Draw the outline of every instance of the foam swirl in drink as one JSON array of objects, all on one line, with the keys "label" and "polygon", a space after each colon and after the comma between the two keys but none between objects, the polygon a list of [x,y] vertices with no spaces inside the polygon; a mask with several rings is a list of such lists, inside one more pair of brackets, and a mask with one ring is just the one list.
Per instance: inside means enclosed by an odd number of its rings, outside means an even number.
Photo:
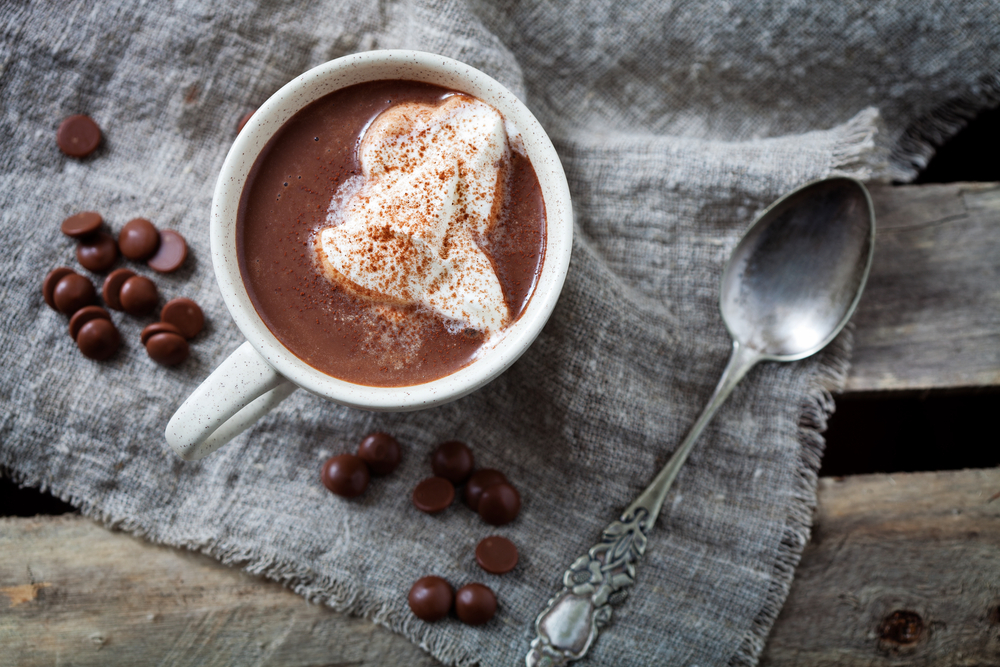
[{"label": "foam swirl in drink", "polygon": [[391,107],[377,117],[364,134],[358,152],[362,174],[345,182],[333,197],[327,212],[328,226],[316,234],[317,254],[326,275],[346,288],[380,303],[421,307],[434,313],[447,323],[480,331],[488,338],[504,328],[512,318],[498,276],[482,246],[497,219],[503,201],[502,192],[509,157],[508,140],[503,117],[494,108],[466,95],[451,95],[438,105],[412,102]]}]

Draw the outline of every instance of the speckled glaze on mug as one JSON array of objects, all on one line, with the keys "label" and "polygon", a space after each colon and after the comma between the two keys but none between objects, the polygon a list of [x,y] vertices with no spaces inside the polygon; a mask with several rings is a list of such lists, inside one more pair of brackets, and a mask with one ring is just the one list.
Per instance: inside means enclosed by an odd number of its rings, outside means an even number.
[{"label": "speckled glaze on mug", "polygon": [[[572,243],[572,213],[568,185],[557,154],[549,138],[529,110],[500,83],[472,67],[448,58],[418,51],[388,50],[350,55],[315,67],[287,84],[255,112],[234,143],[220,173],[213,199],[210,228],[213,264],[222,295],[232,317],[247,340],[195,390],[170,420],[166,433],[168,443],[184,459],[202,458],[238,434],[299,387],[342,405],[373,411],[411,411],[435,406],[457,399],[483,386],[507,369],[534,341],[554,309],[568,269]],[[496,342],[482,348],[474,361],[454,373],[423,384],[404,387],[370,387],[340,380],[311,367],[284,347],[261,320],[251,302],[240,273],[236,245],[236,223],[241,194],[249,172],[266,143],[295,113],[314,101],[341,88],[376,80],[413,80],[465,92],[494,107],[519,130],[524,148],[538,178],[546,210],[546,249],[535,290],[524,312]]]}]

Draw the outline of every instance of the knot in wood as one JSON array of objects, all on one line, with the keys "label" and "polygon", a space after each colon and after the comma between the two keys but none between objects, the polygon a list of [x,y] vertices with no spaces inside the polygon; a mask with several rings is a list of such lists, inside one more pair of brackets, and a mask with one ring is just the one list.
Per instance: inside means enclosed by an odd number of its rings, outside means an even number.
[{"label": "knot in wood", "polygon": [[919,639],[924,629],[924,624],[920,615],[913,611],[897,610],[886,617],[882,622],[879,629],[879,635],[882,640],[902,645],[908,645],[916,643]]}]

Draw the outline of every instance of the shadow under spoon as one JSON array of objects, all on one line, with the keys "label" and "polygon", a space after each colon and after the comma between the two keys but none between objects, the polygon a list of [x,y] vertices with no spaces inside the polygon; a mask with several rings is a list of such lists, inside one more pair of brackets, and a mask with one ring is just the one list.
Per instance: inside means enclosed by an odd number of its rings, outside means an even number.
[{"label": "shadow under spoon", "polygon": [[809,183],[776,201],[758,216],[737,245],[722,275],[720,303],[721,315],[733,341],[731,356],[710,400],[678,448],[651,483],[623,513],[605,529],[600,542],[575,561],[563,575],[563,588],[551,598],[535,622],[536,636],[526,657],[527,667],[551,667],[582,658],[589,651],[599,632],[611,620],[612,606],[623,602],[634,582],[636,563],[645,551],[648,531],[653,527],[670,488],[701,432],[741,379],[759,361],[797,361],[820,351],[840,332],[857,306],[870,269],[874,249],[875,221],[871,197],[862,183],[852,178],[839,177]]}]

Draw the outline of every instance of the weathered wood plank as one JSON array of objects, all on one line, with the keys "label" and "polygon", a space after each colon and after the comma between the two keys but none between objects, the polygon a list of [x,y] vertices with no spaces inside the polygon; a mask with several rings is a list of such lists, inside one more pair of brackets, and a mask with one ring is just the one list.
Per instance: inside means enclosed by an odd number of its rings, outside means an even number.
[{"label": "weathered wood plank", "polygon": [[352,667],[367,665],[430,667],[440,664],[410,642],[366,620],[349,617],[308,602],[283,587],[224,566],[203,555],[153,545],[136,538],[107,530],[79,515],[0,519],[0,665],[29,667],[68,664],[83,666],[133,665],[210,666]]},{"label": "weathered wood plank", "polygon": [[771,667],[799,666],[834,667],[1000,665],[1000,469],[822,478],[812,539],[806,547],[788,599],[769,639],[760,665]]},{"label": "weathered wood plank", "polygon": [[[103,529],[86,518],[71,516],[0,520],[0,664],[35,666],[58,664],[71,656],[73,665],[167,664],[172,665],[434,665],[438,664],[409,642],[369,623],[308,603],[282,587],[227,568],[204,556],[153,545]],[[769,666],[814,665],[821,667],[979,665],[1000,665],[1000,497],[1000,469],[953,472],[880,475],[821,480],[813,539],[805,550],[789,599],[769,639],[762,663]],[[918,614],[922,628],[913,644],[895,643],[880,636],[881,625],[895,610]],[[894,628],[898,639],[917,625],[902,617]]]},{"label": "weathered wood plank", "polygon": [[964,387],[1000,386],[1000,183],[957,183],[941,185],[871,187],[877,218],[877,237],[874,261],[867,287],[855,316],[855,347],[845,393],[890,390],[917,390]]}]

